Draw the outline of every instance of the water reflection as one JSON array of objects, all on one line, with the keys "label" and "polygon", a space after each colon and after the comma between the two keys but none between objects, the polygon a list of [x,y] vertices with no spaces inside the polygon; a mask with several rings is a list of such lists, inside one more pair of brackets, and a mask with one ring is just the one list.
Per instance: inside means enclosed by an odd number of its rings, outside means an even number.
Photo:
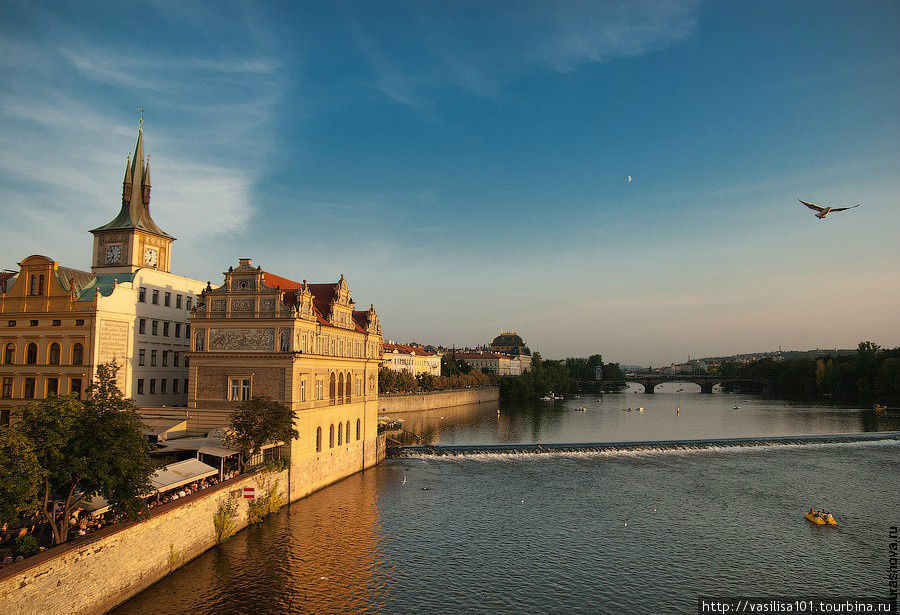
[{"label": "water reflection", "polygon": [[387,414],[389,418],[402,419],[403,431],[399,439],[405,444],[555,443],[748,437],[900,430],[900,418],[893,416],[877,416],[872,411],[812,402],[801,402],[734,394],[706,395],[677,391],[678,383],[664,383],[667,388],[675,387],[675,393],[658,392],[652,395],[626,393],[553,402],[489,403],[434,410],[420,413]]}]

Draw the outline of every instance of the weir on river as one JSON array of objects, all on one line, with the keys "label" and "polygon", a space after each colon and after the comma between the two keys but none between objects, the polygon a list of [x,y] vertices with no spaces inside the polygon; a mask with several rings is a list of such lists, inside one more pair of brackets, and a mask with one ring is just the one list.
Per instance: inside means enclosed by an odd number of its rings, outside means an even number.
[{"label": "weir on river", "polygon": [[873,441],[900,440],[900,431],[889,432],[775,436],[752,438],[729,438],[614,442],[530,444],[519,443],[513,444],[499,444],[405,446],[389,450],[388,456],[395,458],[429,456],[462,456],[488,454],[531,454],[574,453],[622,451],[696,450],[710,448],[845,443]]}]

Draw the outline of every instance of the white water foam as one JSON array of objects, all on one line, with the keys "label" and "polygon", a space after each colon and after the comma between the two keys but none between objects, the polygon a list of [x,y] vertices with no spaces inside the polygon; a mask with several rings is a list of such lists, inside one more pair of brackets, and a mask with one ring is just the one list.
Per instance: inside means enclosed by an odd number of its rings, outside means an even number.
[{"label": "white water foam", "polygon": [[700,445],[680,446],[676,445],[630,449],[626,448],[615,449],[535,452],[529,451],[492,452],[471,452],[463,451],[405,454],[397,459],[415,459],[456,462],[467,461],[492,462],[497,461],[519,461],[541,459],[592,459],[615,458],[635,458],[665,456],[681,456],[714,453],[725,453],[740,454],[798,449],[810,450],[853,447],[870,447],[885,446],[900,447],[900,440],[892,439],[881,439],[846,442],[767,442],[759,444],[713,445],[706,446]]}]

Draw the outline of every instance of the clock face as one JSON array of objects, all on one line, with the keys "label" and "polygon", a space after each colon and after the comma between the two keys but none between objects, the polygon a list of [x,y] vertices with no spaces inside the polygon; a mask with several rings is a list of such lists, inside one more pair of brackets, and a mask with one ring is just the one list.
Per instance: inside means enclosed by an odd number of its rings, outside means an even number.
[{"label": "clock face", "polygon": [[144,265],[152,268],[156,268],[158,264],[158,254],[156,249],[150,248],[146,248],[144,252]]},{"label": "clock face", "polygon": [[106,253],[106,261],[111,264],[115,263],[119,263],[121,259],[122,253],[121,247],[117,245],[112,245],[107,248]]}]

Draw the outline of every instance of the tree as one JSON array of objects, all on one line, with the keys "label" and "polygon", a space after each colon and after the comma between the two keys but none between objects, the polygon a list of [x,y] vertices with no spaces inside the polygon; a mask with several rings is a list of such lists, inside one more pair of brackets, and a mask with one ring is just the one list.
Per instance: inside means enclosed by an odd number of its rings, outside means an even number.
[{"label": "tree", "polygon": [[117,365],[111,363],[98,366],[96,380],[87,390],[87,400],[83,403],[71,396],[63,397],[52,396],[25,408],[22,422],[15,427],[31,442],[36,459],[42,471],[35,495],[41,515],[50,527],[56,544],[67,541],[68,521],[73,511],[84,499],[99,495],[106,499],[114,513],[122,513],[134,517],[143,506],[142,496],[150,489],[149,479],[155,467],[149,455],[150,447],[142,431],[140,418],[131,402],[125,399],[115,380]]},{"label": "tree", "polygon": [[0,427],[0,525],[15,520],[19,511],[33,508],[35,504],[34,497],[41,478],[41,470],[30,441],[15,429],[8,427]]},{"label": "tree", "polygon": [[264,445],[290,441],[299,438],[299,434],[295,428],[296,413],[285,405],[268,397],[254,397],[243,402],[231,419],[231,430],[226,437],[226,443],[238,449],[240,470],[245,471],[250,459],[259,453]]}]

